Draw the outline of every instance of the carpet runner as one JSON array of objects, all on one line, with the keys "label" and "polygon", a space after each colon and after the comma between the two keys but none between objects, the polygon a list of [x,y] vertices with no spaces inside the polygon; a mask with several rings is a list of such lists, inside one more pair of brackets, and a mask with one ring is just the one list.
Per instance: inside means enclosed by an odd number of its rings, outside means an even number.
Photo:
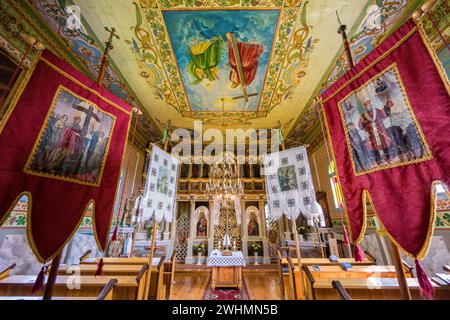
[{"label": "carpet runner", "polygon": [[245,281],[246,280],[242,279],[242,287],[240,290],[236,288],[216,288],[214,291],[211,286],[211,277],[210,279],[207,288],[203,297],[203,300],[250,300],[250,298]]}]

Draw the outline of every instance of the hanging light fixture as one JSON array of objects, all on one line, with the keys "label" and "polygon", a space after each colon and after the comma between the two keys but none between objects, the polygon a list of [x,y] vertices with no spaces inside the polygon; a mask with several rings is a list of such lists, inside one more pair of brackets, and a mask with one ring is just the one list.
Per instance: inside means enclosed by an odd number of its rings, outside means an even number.
[{"label": "hanging light fixture", "polygon": [[237,163],[233,154],[225,152],[222,156],[214,157],[210,166],[209,180],[206,185],[206,195],[211,199],[218,202],[223,207],[229,207],[236,199],[240,199],[243,193],[243,189],[242,182],[239,177],[239,172]]}]

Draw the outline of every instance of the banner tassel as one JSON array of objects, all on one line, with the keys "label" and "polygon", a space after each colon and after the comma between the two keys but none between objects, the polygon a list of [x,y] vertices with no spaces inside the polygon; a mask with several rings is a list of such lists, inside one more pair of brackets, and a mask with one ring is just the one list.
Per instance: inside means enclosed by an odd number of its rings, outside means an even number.
[{"label": "banner tassel", "polygon": [[420,292],[421,296],[425,299],[432,300],[435,293],[435,290],[430,281],[428,277],[419,260],[417,259],[416,258],[415,263],[417,276],[420,287]]},{"label": "banner tassel", "polygon": [[42,289],[44,285],[45,274],[47,270],[48,267],[45,265],[43,265],[39,273],[31,290],[31,293],[34,293]]},{"label": "banner tassel", "polygon": [[97,265],[97,269],[95,275],[96,276],[101,276],[103,273],[103,265],[104,267],[103,256],[99,261]]},{"label": "banner tassel", "polygon": [[344,241],[346,245],[349,245],[349,240],[347,232],[344,224],[342,225],[343,233]]},{"label": "banner tassel", "polygon": [[117,223],[113,232],[112,239],[111,237],[111,242],[113,242],[117,240],[117,234],[118,228]]},{"label": "banner tassel", "polygon": [[354,256],[356,261],[359,262],[363,262],[365,258],[365,255],[361,248],[358,244],[355,244],[354,247]]}]

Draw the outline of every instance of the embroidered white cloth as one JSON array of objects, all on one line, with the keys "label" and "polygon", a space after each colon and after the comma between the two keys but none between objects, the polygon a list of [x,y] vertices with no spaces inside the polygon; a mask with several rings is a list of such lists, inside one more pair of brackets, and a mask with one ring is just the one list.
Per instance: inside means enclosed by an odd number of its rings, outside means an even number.
[{"label": "embroidered white cloth", "polygon": [[142,203],[143,211],[143,221],[150,219],[155,214],[156,221],[159,222],[163,219],[168,222],[172,222],[173,218],[174,204],[176,199],[178,174],[179,170],[179,160],[169,154],[156,146],[153,146],[152,151],[152,157],[148,169],[147,176],[148,176]]},{"label": "embroidered white cloth", "polygon": [[[136,240],[134,244],[135,247],[150,247],[151,245],[151,241],[149,240]],[[166,246],[170,244],[171,244],[172,240],[156,240],[155,242],[155,246]]]},{"label": "embroidered white cloth", "polygon": [[290,219],[297,219],[301,212],[308,220],[310,225],[313,225],[314,219],[319,219],[319,212],[316,200],[315,192],[306,149],[304,146],[296,148],[265,155],[263,158],[264,172],[266,183],[266,190],[268,197],[269,215],[275,219],[279,219],[283,213]]},{"label": "embroidered white cloth", "polygon": [[212,254],[208,257],[207,264],[208,267],[217,267],[238,266],[242,266],[242,267],[246,266],[246,262],[242,252],[240,251],[235,251],[237,252],[232,252],[232,256],[222,256],[221,253],[216,254]]},{"label": "embroidered white cloth", "polygon": [[[328,246],[326,244],[322,242],[321,241],[320,245],[318,241],[299,241],[299,246],[302,247],[317,247],[321,246],[324,247]],[[286,246],[291,247],[295,247],[295,241],[293,240],[285,240]]]}]

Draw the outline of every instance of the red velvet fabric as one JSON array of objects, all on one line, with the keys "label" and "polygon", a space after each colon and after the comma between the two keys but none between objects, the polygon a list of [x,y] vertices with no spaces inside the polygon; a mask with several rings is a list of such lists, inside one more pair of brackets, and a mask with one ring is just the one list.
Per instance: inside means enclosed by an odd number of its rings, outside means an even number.
[{"label": "red velvet fabric", "polygon": [[[408,21],[322,95],[324,111],[329,129],[340,181],[342,185],[350,226],[352,240],[356,241],[363,230],[363,217],[362,194],[364,189],[368,190],[381,220],[386,229],[402,248],[414,256],[418,255],[426,242],[430,223],[431,190],[433,181],[440,180],[449,184],[450,160],[450,99],[439,73],[418,31],[397,48],[393,47],[415,27],[414,21]],[[432,153],[432,160],[377,171],[356,176],[351,163],[351,152],[347,146],[343,124],[337,104],[351,93],[362,86],[375,76],[396,62],[414,113]],[[394,50],[373,66],[368,66],[392,48]],[[346,86],[346,83],[366,68],[364,74]],[[341,91],[327,101],[336,91],[344,87]]]},{"label": "red velvet fabric", "polygon": [[[118,109],[57,71],[41,60],[38,64],[30,80],[0,135],[0,219],[4,219],[17,196],[24,192],[31,192],[31,222],[28,226],[33,248],[39,259],[46,261],[53,257],[64,245],[81,222],[82,215],[90,200],[95,200],[95,231],[103,250],[106,245],[120,171],[129,125],[131,107],[118,98],[102,88],[59,58],[49,52],[44,52],[42,56],[67,74],[122,108],[123,110]],[[99,186],[92,186],[24,173],[24,169],[58,88],[61,84],[77,95],[88,100],[100,108],[116,117],[114,128],[111,133],[109,151],[106,157],[103,174]]]}]

